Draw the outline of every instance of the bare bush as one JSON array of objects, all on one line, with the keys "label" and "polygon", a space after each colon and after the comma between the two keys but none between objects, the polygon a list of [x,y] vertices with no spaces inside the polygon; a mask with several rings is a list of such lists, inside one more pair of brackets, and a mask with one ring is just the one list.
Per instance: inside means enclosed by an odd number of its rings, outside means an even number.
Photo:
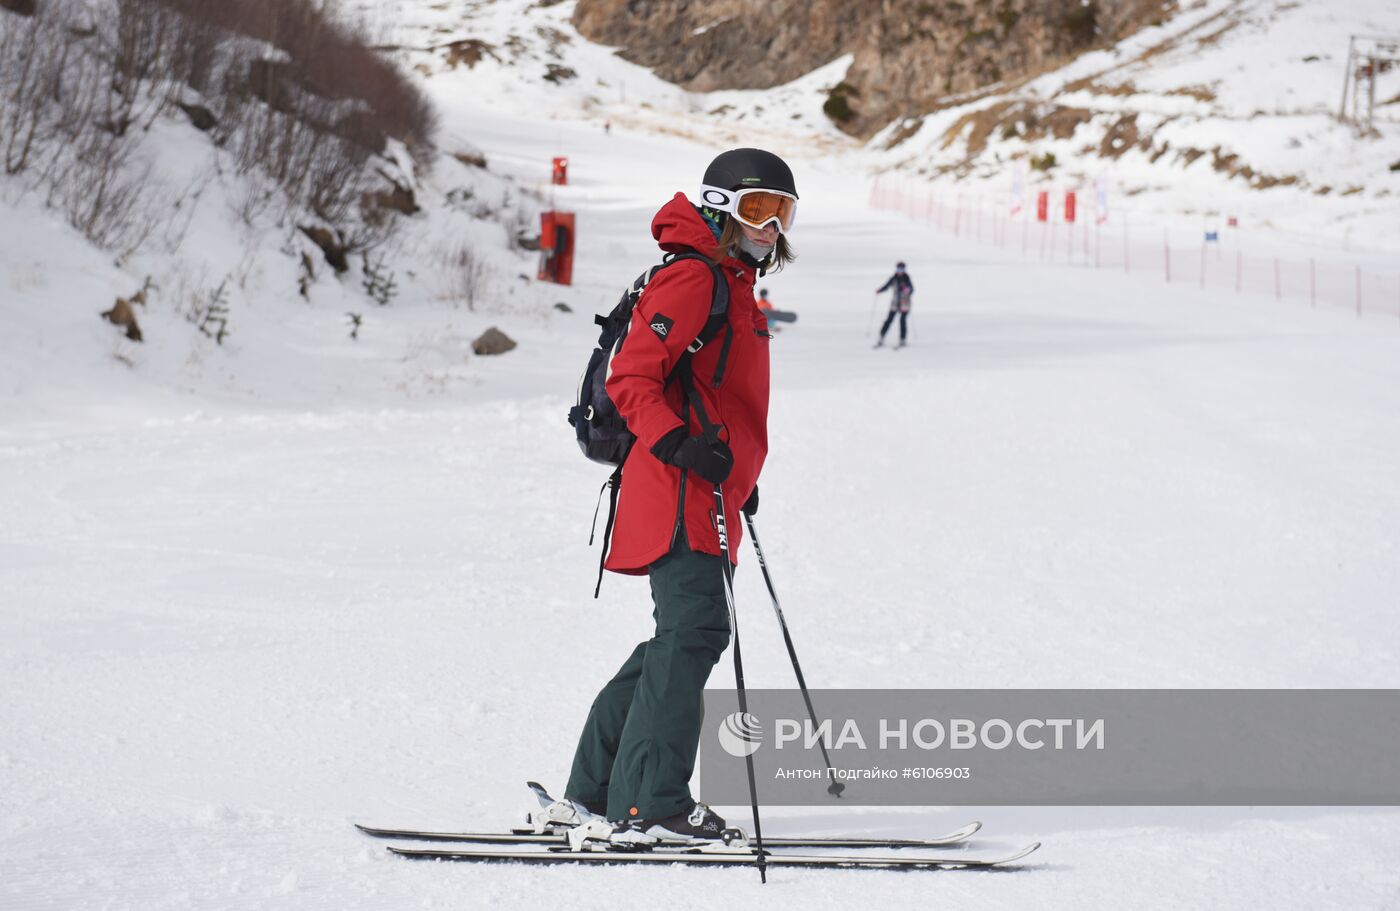
[{"label": "bare bush", "polygon": [[54,137],[53,100],[62,89],[70,45],[49,23],[34,17],[23,19],[5,14],[0,17],[0,87],[0,138],[3,142],[3,161],[5,173],[12,176],[26,170],[37,155],[48,148]]},{"label": "bare bush", "polygon": [[359,102],[348,114],[324,125],[344,138],[377,151],[382,148],[382,136],[400,139],[421,163],[430,157],[437,125],[436,114],[429,100],[397,65],[373,49],[363,32],[337,16],[335,4],[301,0],[158,0],[194,20],[261,40],[286,53],[285,80],[319,98]]},{"label": "bare bush", "polygon": [[133,146],[122,137],[95,130],[82,134],[80,145],[68,151],[50,197],[72,225],[98,246],[120,252],[122,258],[134,252],[158,226],[162,205],[150,195],[150,168],[132,162]]},{"label": "bare bush", "polygon": [[522,249],[523,241],[532,236],[533,216],[523,201],[512,203],[507,196],[500,213],[500,222],[506,234],[507,245],[513,250]]},{"label": "bare bush", "polygon": [[107,106],[102,127],[119,136],[123,135],[137,118],[154,117],[164,108],[166,93],[150,89],[168,74],[168,54],[176,29],[176,17],[168,10],[147,0],[117,0],[117,13],[109,58],[111,91],[105,94]]},{"label": "bare bush", "polygon": [[259,105],[251,108],[239,128],[235,130],[231,145],[237,173],[247,176],[259,172],[265,174],[284,190],[289,201],[295,203],[304,200],[304,190],[312,159],[317,155],[318,135],[310,125],[265,106]]},{"label": "bare bush", "polygon": [[134,156],[134,137],[168,109],[200,110],[208,135],[232,154],[235,171],[247,178],[251,187],[238,204],[239,214],[250,224],[271,210],[282,223],[292,223],[306,212],[343,234],[351,251],[370,249],[393,233],[397,220],[361,209],[371,185],[370,160],[392,136],[426,159],[436,122],[427,100],[397,66],[374,51],[359,32],[336,17],[332,3],[311,0],[102,0],[96,3],[46,3],[31,16],[0,15],[0,160],[7,175],[21,175],[93,241],[109,249],[132,248],[154,230],[155,183]]},{"label": "bare bush", "polygon": [[241,186],[230,199],[231,208],[240,220],[248,227],[254,227],[261,218],[280,203],[285,208],[287,203],[278,186],[270,179],[261,173],[252,172],[245,174]]},{"label": "bare bush", "polygon": [[178,252],[190,230],[200,199],[204,193],[197,182],[192,182],[182,190],[175,193],[170,209],[169,215],[160,226],[160,241],[166,254],[173,255]]},{"label": "bare bush", "polygon": [[213,87],[213,81],[220,59],[221,36],[217,27],[206,19],[188,16],[177,16],[166,63],[171,89],[177,92],[180,85],[184,85],[200,93],[205,93]]},{"label": "bare bush", "polygon": [[444,258],[445,272],[447,276],[446,296],[455,304],[465,304],[468,310],[475,310],[478,302],[484,299],[488,287],[489,265],[469,245],[463,244],[452,249]]},{"label": "bare bush", "polygon": [[360,253],[377,249],[387,243],[393,236],[397,227],[397,216],[352,222],[343,234],[347,253]]},{"label": "bare bush", "polygon": [[348,222],[368,189],[369,180],[366,169],[368,156],[363,149],[349,142],[334,138],[324,138],[318,142],[309,160],[305,180],[304,200],[308,208],[326,221],[336,224]]},{"label": "bare bush", "polygon": [[98,245],[128,253],[148,237],[155,224],[147,201],[148,173],[132,162],[133,143],[125,135],[131,107],[117,89],[114,64],[80,45],[82,38],[61,15],[44,9],[31,18],[0,17],[0,86],[0,142],[6,175],[29,175],[30,186],[44,189],[48,203],[62,212],[70,223]]}]

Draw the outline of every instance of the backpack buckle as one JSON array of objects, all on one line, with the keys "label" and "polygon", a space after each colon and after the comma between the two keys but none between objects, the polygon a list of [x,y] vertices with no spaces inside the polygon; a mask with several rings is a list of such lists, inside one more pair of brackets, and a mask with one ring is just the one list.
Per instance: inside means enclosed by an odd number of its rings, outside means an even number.
[{"label": "backpack buckle", "polygon": [[704,343],[698,336],[691,344],[687,346],[687,351],[693,354],[698,352],[704,345]]}]

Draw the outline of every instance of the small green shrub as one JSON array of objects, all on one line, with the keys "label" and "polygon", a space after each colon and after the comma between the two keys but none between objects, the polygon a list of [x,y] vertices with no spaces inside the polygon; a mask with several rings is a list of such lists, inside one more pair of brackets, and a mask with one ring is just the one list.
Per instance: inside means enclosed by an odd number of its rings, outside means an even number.
[{"label": "small green shrub", "polygon": [[363,274],[362,285],[367,295],[381,306],[386,306],[397,296],[398,290],[395,274],[386,268],[385,259],[382,255],[372,262],[367,254],[362,254]]},{"label": "small green shrub", "polygon": [[826,101],[823,105],[823,112],[834,121],[841,123],[846,123],[852,120],[856,115],[849,102],[850,97],[859,95],[858,89],[842,81],[831,90]]}]

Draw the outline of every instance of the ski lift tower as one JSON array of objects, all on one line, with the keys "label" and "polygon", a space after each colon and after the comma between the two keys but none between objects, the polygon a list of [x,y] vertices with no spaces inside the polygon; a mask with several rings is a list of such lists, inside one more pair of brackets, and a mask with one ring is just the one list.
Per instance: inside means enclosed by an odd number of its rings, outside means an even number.
[{"label": "ski lift tower", "polygon": [[1363,133],[1374,131],[1374,110],[1376,106],[1376,87],[1379,76],[1393,69],[1400,69],[1400,37],[1387,37],[1354,35],[1350,37],[1346,72],[1341,103],[1338,115],[1340,120],[1350,123]]}]

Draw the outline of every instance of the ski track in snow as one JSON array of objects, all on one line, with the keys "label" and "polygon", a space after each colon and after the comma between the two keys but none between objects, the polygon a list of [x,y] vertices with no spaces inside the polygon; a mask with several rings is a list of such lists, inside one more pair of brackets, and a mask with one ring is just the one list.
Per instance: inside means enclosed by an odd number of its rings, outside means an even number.
[{"label": "ski track in snow", "polygon": [[[602,471],[577,455],[562,415],[595,332],[590,316],[654,259],[647,220],[671,191],[688,189],[714,150],[687,141],[574,122],[537,123],[450,93],[442,86],[447,122],[488,153],[493,167],[533,182],[557,151],[569,153],[574,184],[556,193],[579,217],[578,312],[547,323],[499,321],[525,343],[505,358],[472,361],[473,381],[424,402],[378,390],[358,408],[186,394],[187,413],[138,384],[120,383],[101,423],[71,408],[0,428],[0,907],[126,909],[473,907],[700,907],[757,900],[775,908],[1400,907],[1400,812],[1333,808],[773,808],[765,832],[927,836],[978,817],[987,823],[971,850],[994,852],[1042,839],[1044,848],[1014,871],[936,873],[774,871],[763,889],[749,870],[531,868],[407,863],[393,858],[349,822],[485,829],[513,823],[529,804],[526,777],[562,788],[577,730],[598,687],[650,628],[646,583],[614,576],[590,599],[597,552],[584,545]],[[771,452],[758,522],[808,680],[821,687],[1396,687],[1400,472],[1400,329],[1335,313],[1022,261],[865,210],[865,187],[835,158],[800,160],[799,263],[763,284],[801,319],[775,338]],[[749,685],[787,686],[792,676],[749,550],[737,576]],[[870,351],[871,294],[901,257],[917,282],[910,349]],[[729,685],[727,656],[713,681]]]}]

